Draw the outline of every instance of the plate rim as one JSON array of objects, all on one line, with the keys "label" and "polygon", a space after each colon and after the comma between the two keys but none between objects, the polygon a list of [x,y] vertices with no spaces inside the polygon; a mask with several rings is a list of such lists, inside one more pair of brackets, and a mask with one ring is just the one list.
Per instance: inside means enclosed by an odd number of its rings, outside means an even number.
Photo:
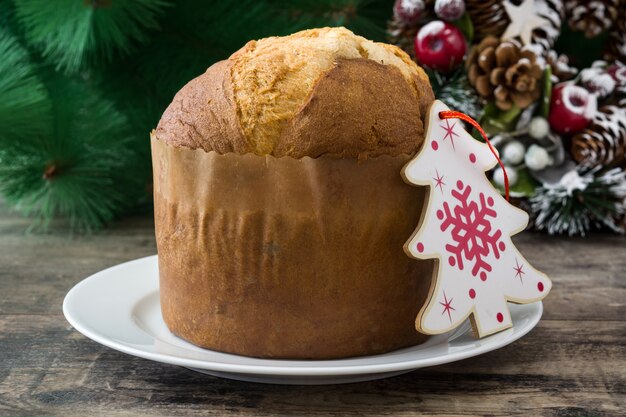
[{"label": "plate rim", "polygon": [[[70,289],[63,300],[63,313],[66,319],[75,330],[92,340],[109,348],[134,356],[158,362],[185,367],[243,374],[282,376],[321,376],[375,374],[408,370],[412,370],[454,362],[487,353],[511,344],[523,337],[536,327],[543,314],[543,305],[541,301],[520,306],[536,309],[527,325],[513,332],[507,337],[498,342],[483,344],[471,349],[451,353],[433,358],[423,358],[378,364],[368,364],[328,366],[329,363],[357,359],[366,359],[368,356],[321,360],[299,360],[258,358],[205,349],[212,352],[261,361],[286,362],[285,366],[269,365],[227,363],[180,357],[165,353],[151,352],[116,341],[99,333],[74,315],[70,310],[70,304],[83,287],[90,285],[118,269],[126,268],[131,264],[157,262],[157,254],[124,262],[101,270],[81,280]],[[289,362],[311,362],[310,366],[287,367]],[[497,333],[480,340],[484,341],[502,334]],[[393,351],[371,357],[381,356],[393,353]],[[143,295],[148,295],[148,289]]]}]

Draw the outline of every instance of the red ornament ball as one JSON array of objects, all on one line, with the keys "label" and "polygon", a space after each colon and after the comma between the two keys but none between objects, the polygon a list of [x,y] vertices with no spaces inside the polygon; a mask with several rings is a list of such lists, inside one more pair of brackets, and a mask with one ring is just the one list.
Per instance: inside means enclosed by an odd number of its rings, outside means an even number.
[{"label": "red ornament ball", "polygon": [[565,134],[574,133],[582,130],[587,127],[592,120],[597,110],[597,100],[596,96],[590,93],[585,89],[570,83],[560,83],[553,89],[548,120],[552,130],[560,134]]},{"label": "red ornament ball", "polygon": [[453,21],[458,19],[462,17],[466,9],[464,0],[436,0],[434,8],[435,13],[440,19],[448,21]]},{"label": "red ornament ball", "polygon": [[396,0],[394,6],[394,14],[395,18],[406,25],[415,25],[420,20],[423,15],[425,9],[425,5],[423,0]]},{"label": "red ornament ball", "polygon": [[429,68],[442,72],[448,72],[463,62],[463,58],[467,50],[466,42],[460,30],[455,26],[446,22],[437,20],[424,25],[418,32],[414,42],[415,54],[418,61],[423,65]]}]

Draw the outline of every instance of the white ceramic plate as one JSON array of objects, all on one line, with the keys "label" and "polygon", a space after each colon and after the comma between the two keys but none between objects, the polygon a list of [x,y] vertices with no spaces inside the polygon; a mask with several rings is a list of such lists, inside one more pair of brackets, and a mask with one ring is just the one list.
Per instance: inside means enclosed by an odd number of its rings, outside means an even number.
[{"label": "white ceramic plate", "polygon": [[92,340],[125,353],[160,362],[187,367],[200,372],[227,378],[257,382],[283,384],[327,384],[366,381],[400,374],[424,367],[447,363],[471,357],[500,348],[524,336],[538,323],[543,310],[541,302],[525,305],[510,305],[514,327],[503,332],[478,340],[472,337],[468,322],[455,331],[431,338],[424,344],[380,355],[334,360],[313,361],[297,360],[275,360],[252,358],[203,349],[186,342],[170,333],[163,321],[160,310],[159,299],[157,256],[150,256],[118,265],[99,272],[85,279],[70,290],[64,301],[63,310],[67,319],[74,328]]}]

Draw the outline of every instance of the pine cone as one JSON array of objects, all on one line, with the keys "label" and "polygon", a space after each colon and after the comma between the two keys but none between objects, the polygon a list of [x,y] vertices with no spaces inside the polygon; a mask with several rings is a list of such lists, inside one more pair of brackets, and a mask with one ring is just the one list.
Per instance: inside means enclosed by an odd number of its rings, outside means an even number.
[{"label": "pine cone", "polygon": [[472,48],[466,62],[469,82],[475,87],[480,96],[488,100],[494,100],[497,107],[506,111],[514,104],[521,108],[526,108],[540,97],[540,80],[542,76],[542,70],[537,61],[537,56],[531,51],[527,49],[522,49],[518,41],[510,40],[501,41],[492,36],[488,36]]},{"label": "pine cone", "polygon": [[544,52],[547,52],[552,49],[561,32],[561,28],[562,20],[565,14],[565,9],[562,0],[535,0],[535,7],[537,15],[542,17],[550,22],[550,25],[546,25],[535,29],[532,35],[532,43],[539,45]]},{"label": "pine cone", "polygon": [[605,168],[615,167],[620,165],[626,166],[626,108],[609,105],[599,109],[590,127],[572,137],[572,154],[575,160],[583,165],[593,167],[600,165]]},{"label": "pine cone", "polygon": [[626,0],[620,0],[619,10],[617,19],[613,25],[606,43],[607,48],[605,52],[605,59],[610,60],[616,60],[626,62]]},{"label": "pine cone", "polygon": [[610,29],[614,21],[617,19],[618,13],[619,0],[569,0],[565,2],[565,8],[569,26],[572,30],[583,32],[587,38],[592,38]]},{"label": "pine cone", "polygon": [[569,58],[563,54],[559,55],[556,51],[550,49],[545,55],[546,64],[550,66],[552,75],[556,78],[556,82],[561,82],[569,80],[576,76],[578,72],[576,68],[569,66]]},{"label": "pine cone", "polygon": [[499,38],[504,32],[510,21],[503,4],[502,0],[466,0],[466,11],[471,19],[474,27],[474,35],[476,40],[480,40],[490,35],[492,35]]},{"label": "pine cone", "polygon": [[[510,23],[510,19],[503,5],[504,0],[466,0],[466,10],[472,21],[474,28],[475,39],[479,41],[490,35],[500,38]],[[544,27],[535,29],[532,36],[532,42],[539,45],[542,51],[547,51],[551,49],[560,33],[561,21],[564,15],[564,9],[562,0],[535,0],[535,8],[538,15],[548,20],[551,24]]]}]

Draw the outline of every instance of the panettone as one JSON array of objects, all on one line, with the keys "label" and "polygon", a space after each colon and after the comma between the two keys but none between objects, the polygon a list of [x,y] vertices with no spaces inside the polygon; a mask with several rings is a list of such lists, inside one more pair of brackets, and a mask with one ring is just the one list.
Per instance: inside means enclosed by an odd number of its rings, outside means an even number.
[{"label": "panettone", "polygon": [[393,46],[371,42],[342,28],[324,28],[250,42],[228,59],[215,64],[180,90],[152,134],[156,234],[159,257],[161,303],[164,320],[173,333],[201,347],[250,356],[317,359],[375,354],[422,342],[426,338],[415,331],[414,320],[429,291],[433,263],[409,259],[402,246],[420,221],[425,191],[405,184],[399,172],[423,142],[423,117],[434,98],[427,76],[404,52]]}]

